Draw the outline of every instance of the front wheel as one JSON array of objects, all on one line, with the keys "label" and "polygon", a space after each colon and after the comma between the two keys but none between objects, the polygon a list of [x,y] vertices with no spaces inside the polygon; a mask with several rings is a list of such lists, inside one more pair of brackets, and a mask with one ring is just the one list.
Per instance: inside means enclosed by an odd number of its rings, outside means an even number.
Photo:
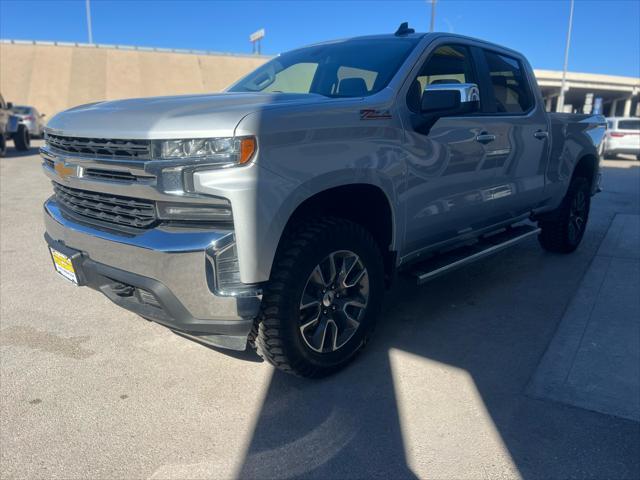
[{"label": "front wheel", "polygon": [[264,291],[261,311],[251,336],[258,353],[277,368],[303,377],[322,377],[341,369],[352,360],[366,342],[380,310],[384,288],[383,263],[379,247],[369,232],[359,225],[344,219],[324,218],[306,221],[285,239],[275,261],[270,280]]},{"label": "front wheel", "polygon": [[6,153],[7,146],[6,144],[6,140],[3,134],[0,131],[0,157],[4,157]]},{"label": "front wheel", "polygon": [[573,177],[568,190],[560,206],[555,211],[545,215],[538,223],[541,230],[538,238],[541,245],[545,250],[560,253],[570,253],[576,250],[583,238],[589,216],[591,195],[589,181],[583,177]]},{"label": "front wheel", "polygon": [[30,146],[30,135],[28,130],[26,126],[21,124],[18,128],[17,132],[14,134],[13,138],[15,146],[18,151],[25,151],[29,150]]}]

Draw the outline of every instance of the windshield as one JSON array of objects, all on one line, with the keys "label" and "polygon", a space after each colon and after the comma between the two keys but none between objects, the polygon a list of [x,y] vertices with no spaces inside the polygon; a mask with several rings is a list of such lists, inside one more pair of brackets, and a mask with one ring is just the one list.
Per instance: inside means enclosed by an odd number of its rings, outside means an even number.
[{"label": "windshield", "polygon": [[307,47],[282,54],[251,73],[229,89],[230,92],[312,93],[332,97],[359,97],[374,94],[382,89],[387,85],[419,40],[418,38],[384,38],[380,39],[352,40]]},{"label": "windshield", "polygon": [[14,106],[12,110],[13,110],[14,113],[19,114],[28,114],[30,113],[30,109],[29,107],[19,106]]}]

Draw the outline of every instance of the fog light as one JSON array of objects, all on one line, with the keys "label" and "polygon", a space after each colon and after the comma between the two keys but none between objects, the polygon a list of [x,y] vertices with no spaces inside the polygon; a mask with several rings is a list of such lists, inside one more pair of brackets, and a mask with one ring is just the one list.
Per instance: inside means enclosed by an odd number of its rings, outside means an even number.
[{"label": "fog light", "polygon": [[158,202],[157,206],[159,218],[169,220],[200,221],[206,221],[229,222],[232,220],[232,212],[229,204],[223,205],[191,204],[171,203]]}]

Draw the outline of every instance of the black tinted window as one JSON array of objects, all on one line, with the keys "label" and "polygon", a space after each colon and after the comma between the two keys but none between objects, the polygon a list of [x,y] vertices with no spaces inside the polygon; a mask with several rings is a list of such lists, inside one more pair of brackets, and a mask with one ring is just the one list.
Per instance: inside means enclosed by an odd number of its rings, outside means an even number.
[{"label": "black tinted window", "polygon": [[438,47],[429,57],[423,66],[420,72],[410,87],[407,97],[407,103],[410,109],[417,112],[419,111],[423,92],[428,85],[443,84],[477,83],[470,52],[466,47],[457,45],[444,45]]},{"label": "black tinted window", "polygon": [[415,38],[389,38],[385,39],[354,40],[323,44],[304,48],[282,54],[254,71],[228,90],[234,92],[271,92],[294,93],[314,93],[332,97],[356,97],[370,95],[377,92],[386,86],[419,40]]},{"label": "black tinted window", "polygon": [[485,57],[489,68],[490,78],[494,94],[496,111],[502,113],[522,113],[528,111],[533,104],[533,98],[527,82],[525,70],[520,62],[513,58],[485,50]]},{"label": "black tinted window", "polygon": [[622,120],[618,121],[618,129],[629,130],[640,130],[640,120]]}]

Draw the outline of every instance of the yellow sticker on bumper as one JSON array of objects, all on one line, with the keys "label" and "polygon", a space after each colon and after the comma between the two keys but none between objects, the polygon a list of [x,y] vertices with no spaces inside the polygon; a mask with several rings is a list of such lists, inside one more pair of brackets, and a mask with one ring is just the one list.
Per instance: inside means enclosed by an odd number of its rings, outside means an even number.
[{"label": "yellow sticker on bumper", "polygon": [[78,283],[77,277],[71,260],[70,258],[58,251],[52,248],[50,248],[51,253],[56,270],[59,273],[64,277],[69,280],[76,284]]}]

